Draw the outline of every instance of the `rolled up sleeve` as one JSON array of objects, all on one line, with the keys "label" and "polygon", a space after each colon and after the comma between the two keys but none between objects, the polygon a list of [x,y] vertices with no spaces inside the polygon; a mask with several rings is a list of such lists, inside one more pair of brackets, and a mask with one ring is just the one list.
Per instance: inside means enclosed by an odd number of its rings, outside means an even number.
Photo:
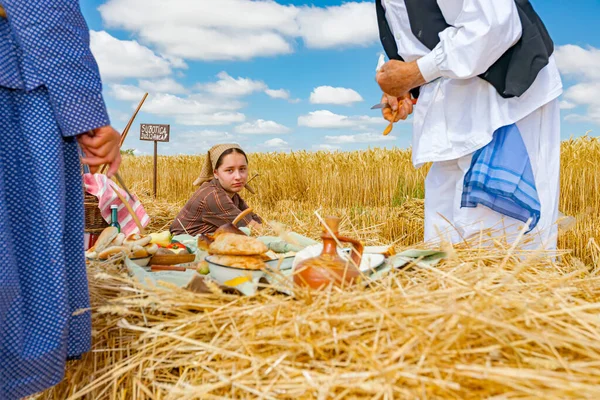
[{"label": "rolled up sleeve", "polygon": [[432,51],[417,61],[418,66],[425,80],[429,82],[441,77],[456,79],[469,79],[485,72],[511,47],[520,39],[522,32],[522,26],[514,0],[438,0],[438,4],[447,21],[450,26],[440,33],[440,42]]}]

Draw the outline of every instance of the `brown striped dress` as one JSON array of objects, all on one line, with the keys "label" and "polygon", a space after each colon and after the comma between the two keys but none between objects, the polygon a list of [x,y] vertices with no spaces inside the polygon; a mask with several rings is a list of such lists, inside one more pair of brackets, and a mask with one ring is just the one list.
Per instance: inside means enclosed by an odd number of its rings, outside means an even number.
[{"label": "brown striped dress", "polygon": [[[242,198],[236,193],[231,197],[223,188],[216,178],[212,180],[204,183],[200,187],[188,201],[171,224],[170,228],[170,232],[175,235],[188,233],[193,236],[200,234],[211,233],[224,224],[232,222],[242,211],[249,207]],[[238,226],[247,226],[252,220],[262,224],[261,218],[254,213],[250,213],[239,222]]]}]

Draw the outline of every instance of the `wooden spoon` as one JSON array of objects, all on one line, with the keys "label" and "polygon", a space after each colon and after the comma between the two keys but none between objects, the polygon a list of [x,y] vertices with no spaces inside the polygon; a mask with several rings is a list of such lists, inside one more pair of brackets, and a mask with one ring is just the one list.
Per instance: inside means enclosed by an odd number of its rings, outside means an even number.
[{"label": "wooden spoon", "polygon": [[393,128],[393,124],[398,112],[398,109],[393,112],[391,120],[392,120],[383,132],[383,135],[386,136],[391,132]]}]

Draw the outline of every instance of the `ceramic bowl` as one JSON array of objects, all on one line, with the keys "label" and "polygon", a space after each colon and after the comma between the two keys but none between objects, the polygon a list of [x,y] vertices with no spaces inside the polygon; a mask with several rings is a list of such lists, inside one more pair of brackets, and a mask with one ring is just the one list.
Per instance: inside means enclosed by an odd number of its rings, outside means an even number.
[{"label": "ceramic bowl", "polygon": [[141,267],[146,267],[149,263],[152,257],[153,256],[147,256],[149,257],[137,258],[130,258],[130,261]]},{"label": "ceramic bowl", "polygon": [[265,272],[261,270],[250,270],[227,266],[214,262],[211,256],[207,256],[205,259],[209,266],[210,273],[210,277],[222,285],[236,288],[245,294],[253,293],[255,292],[259,281],[265,274]]},{"label": "ceramic bowl", "polygon": [[292,268],[295,256],[290,256],[282,259],[276,259],[270,260],[265,262],[270,269],[275,271],[278,270],[282,271],[287,270]]}]

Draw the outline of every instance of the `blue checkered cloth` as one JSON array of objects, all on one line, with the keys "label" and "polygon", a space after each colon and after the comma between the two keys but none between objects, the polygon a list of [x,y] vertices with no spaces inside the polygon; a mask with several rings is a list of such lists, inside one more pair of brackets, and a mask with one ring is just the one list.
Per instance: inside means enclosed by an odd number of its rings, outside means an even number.
[{"label": "blue checkered cloth", "polygon": [[513,124],[498,129],[494,134],[493,140],[474,154],[470,167],[464,179],[464,183],[461,207],[476,207],[482,205],[502,214],[523,222],[531,221],[528,232],[534,229],[540,219],[541,207],[535,183],[534,176],[529,157],[518,127]]}]

